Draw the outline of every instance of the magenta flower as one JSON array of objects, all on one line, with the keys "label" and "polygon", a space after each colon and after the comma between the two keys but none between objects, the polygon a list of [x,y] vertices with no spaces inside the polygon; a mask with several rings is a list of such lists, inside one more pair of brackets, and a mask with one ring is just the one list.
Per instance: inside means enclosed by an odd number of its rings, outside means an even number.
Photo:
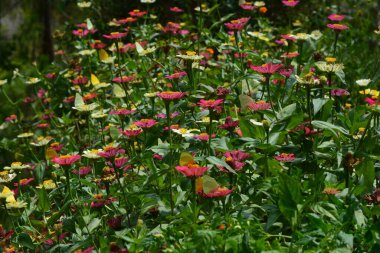
[{"label": "magenta flower", "polygon": [[221,105],[224,101],[224,99],[219,99],[215,100],[211,99],[212,100],[207,100],[201,99],[197,104],[202,107],[206,109],[214,109],[216,110],[221,109],[220,103]]},{"label": "magenta flower", "polygon": [[256,9],[257,7],[251,3],[245,2],[247,3],[240,4],[239,6],[244,10],[250,10],[248,11]]},{"label": "magenta flower", "polygon": [[129,16],[130,15],[133,17],[140,17],[146,14],[148,12],[144,11],[141,11],[137,9],[134,10],[129,12]]},{"label": "magenta flower", "polygon": [[58,157],[56,157],[51,159],[51,161],[58,164],[62,166],[69,165],[70,165],[81,159],[81,156],[79,155],[62,155]]},{"label": "magenta flower", "polygon": [[300,1],[292,0],[287,0],[289,1],[283,0],[282,3],[287,6],[292,7],[297,6],[295,5],[299,4]]},{"label": "magenta flower", "polygon": [[72,172],[75,174],[82,176],[84,176],[90,173],[92,169],[90,166],[83,166],[78,169],[80,170],[73,170]]},{"label": "magenta flower", "polygon": [[156,120],[152,119],[141,119],[141,120],[134,122],[134,124],[144,129],[145,128],[150,128],[157,124],[158,122]]},{"label": "magenta flower", "polygon": [[76,85],[86,84],[88,82],[88,78],[84,76],[80,76],[82,75],[79,76],[73,80],[72,81],[73,84]]},{"label": "magenta flower", "polygon": [[271,108],[271,104],[264,101],[260,101],[254,102],[255,101],[248,103],[248,106],[252,111],[267,110]]},{"label": "magenta flower", "polygon": [[[210,135],[206,133],[202,133],[198,135],[194,135],[194,138],[202,141],[208,141],[210,139]],[[215,134],[213,134],[212,133],[211,138],[215,138]]]},{"label": "magenta flower", "polygon": [[182,72],[177,72],[171,75],[165,76],[165,78],[170,80],[182,78],[181,77],[188,75],[187,74],[185,71],[180,71]]},{"label": "magenta flower", "polygon": [[80,37],[86,36],[89,32],[89,30],[85,29],[86,30],[80,29],[76,29],[78,30],[73,30],[72,33],[74,35]]},{"label": "magenta flower", "polygon": [[235,121],[231,118],[233,117],[228,116],[227,118],[226,116],[225,123],[222,124],[217,127],[219,128],[232,131],[233,130],[239,125],[239,121]]},{"label": "magenta flower", "polygon": [[273,157],[278,161],[285,162],[291,162],[295,160],[297,158],[295,158],[293,153],[289,154],[285,153],[281,153],[280,155],[276,156]]},{"label": "magenta flower", "polygon": [[124,157],[117,157],[119,158],[115,158],[114,162],[115,166],[119,168],[125,165],[129,160],[128,158]]},{"label": "magenta flower", "polygon": [[[374,100],[370,98],[365,98],[365,101],[371,106],[377,105],[376,104],[377,100]],[[380,102],[377,104],[380,105]]]},{"label": "magenta flower", "polygon": [[279,74],[285,77],[289,77],[291,76],[293,72],[293,68],[287,68],[289,69],[283,68],[279,70]]},{"label": "magenta flower", "polygon": [[120,77],[117,77],[112,79],[113,82],[120,83],[126,83],[131,81],[135,79],[137,77],[133,76],[124,76]]},{"label": "magenta flower", "polygon": [[184,10],[178,7],[171,7],[168,9],[172,12],[179,13],[184,12]]},{"label": "magenta flower", "polygon": [[338,31],[342,30],[346,30],[350,28],[349,27],[345,25],[339,24],[328,24],[327,27],[332,29],[334,30],[338,30]]},{"label": "magenta flower", "polygon": [[206,194],[205,192],[201,193],[202,196],[205,197],[209,198],[224,197],[230,194],[233,190],[227,189],[229,188],[222,187],[218,187],[217,189],[213,191]]},{"label": "magenta flower", "polygon": [[249,17],[246,17],[235,20],[232,20],[232,21],[228,23],[224,23],[224,24],[229,30],[234,31],[238,31],[243,29],[246,24],[247,24],[250,19]]},{"label": "magenta flower", "polygon": [[334,89],[332,90],[331,91],[331,95],[334,96],[339,97],[343,96],[347,96],[351,94],[346,90],[344,89]]},{"label": "magenta flower", "polygon": [[143,130],[139,128],[137,129],[129,129],[121,131],[119,132],[121,132],[123,136],[130,137],[135,137],[139,135],[141,133],[142,133]]},{"label": "magenta flower", "polygon": [[328,19],[332,21],[341,21],[346,17],[343,15],[336,14],[332,14],[328,16]]},{"label": "magenta flower", "polygon": [[185,96],[187,94],[183,92],[171,91],[162,91],[164,92],[160,92],[156,93],[156,95],[166,101],[171,101],[178,100]]},{"label": "magenta flower", "polygon": [[[231,166],[234,170],[239,171],[243,168],[246,163],[244,161],[248,159],[250,156],[249,154],[239,150],[236,150],[232,151],[228,151],[224,153],[226,163]],[[229,171],[222,166],[218,166],[219,169],[224,172],[229,173],[231,172]]]},{"label": "magenta flower", "polygon": [[121,24],[131,23],[137,21],[137,18],[129,17],[122,19],[116,21],[116,23]]},{"label": "magenta flower", "polygon": [[137,110],[129,110],[125,108],[117,108],[119,109],[114,109],[110,111],[110,115],[128,115],[132,114]]},{"label": "magenta flower", "polygon": [[253,70],[262,74],[273,74],[277,72],[277,71],[283,67],[283,66],[284,65],[280,64],[267,63],[260,66],[251,65],[250,68]]},{"label": "magenta flower", "polygon": [[17,119],[17,115],[13,114],[5,118],[5,121],[16,121]]},{"label": "magenta flower", "polygon": [[200,166],[197,164],[189,164],[186,166],[176,166],[176,170],[180,172],[187,177],[200,177],[210,168]]},{"label": "magenta flower", "polygon": [[119,39],[123,37],[127,36],[127,35],[126,31],[125,33],[116,32],[112,32],[112,33],[109,34],[111,35],[104,35],[102,36],[108,39]]},{"label": "magenta flower", "polygon": [[107,146],[104,150],[97,153],[97,155],[107,159],[116,156],[118,154],[124,154],[125,152],[125,150],[124,149],[120,149],[116,147],[113,147]]}]

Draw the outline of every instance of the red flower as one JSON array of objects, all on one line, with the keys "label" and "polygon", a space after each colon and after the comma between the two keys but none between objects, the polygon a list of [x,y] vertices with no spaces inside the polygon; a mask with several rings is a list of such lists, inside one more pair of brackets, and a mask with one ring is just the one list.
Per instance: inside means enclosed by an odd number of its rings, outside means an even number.
[{"label": "red flower", "polygon": [[86,84],[88,82],[88,78],[84,76],[80,76],[82,75],[79,76],[73,80],[72,81],[73,84],[77,85]]},{"label": "red flower", "polygon": [[63,166],[68,165],[70,165],[81,159],[81,156],[79,155],[61,155],[61,156],[51,159],[51,161],[58,164]]},{"label": "red flower", "polygon": [[127,33],[112,32],[110,35],[104,35],[102,36],[108,39],[119,39],[123,37],[127,36]]},{"label": "red flower", "polygon": [[287,0],[283,0],[282,3],[287,6],[292,7],[296,6],[300,1],[291,0],[285,1]]},{"label": "red flower", "polygon": [[14,187],[15,185],[16,187],[20,185],[20,186],[24,186],[27,185],[35,179],[33,178],[30,178],[26,179],[22,179],[18,182],[20,183],[14,183]]},{"label": "red flower", "polygon": [[100,40],[95,40],[95,43],[90,44],[91,48],[95,49],[99,49],[103,48],[107,46],[107,45],[103,43],[102,44]]},{"label": "red flower", "polygon": [[253,70],[262,74],[273,74],[277,72],[277,71],[283,67],[283,66],[284,65],[280,64],[267,63],[260,66],[251,65],[250,68]]},{"label": "red flower", "polygon": [[328,16],[328,19],[332,21],[341,21],[346,17],[343,15],[336,14],[332,14]]},{"label": "red flower", "polygon": [[345,25],[339,24],[328,24],[327,27],[332,29],[335,30],[340,30],[338,31],[342,30],[346,30],[350,28],[349,27]]},{"label": "red flower", "polygon": [[[193,137],[202,141],[208,141],[210,137],[209,134],[205,133],[200,133],[202,134],[196,135]],[[215,134],[213,134],[212,133],[211,138],[215,138]]]},{"label": "red flower", "polygon": [[137,9],[134,10],[128,13],[133,17],[139,17],[144,15],[148,12],[144,11],[141,11]]},{"label": "red flower", "polygon": [[137,21],[137,18],[129,17],[122,19],[116,21],[116,23],[121,24],[129,23]]},{"label": "red flower", "polygon": [[189,164],[186,166],[176,166],[176,170],[180,172],[187,177],[199,177],[203,175],[209,168],[200,166],[197,164]]},{"label": "red flower", "polygon": [[139,135],[143,130],[139,128],[137,129],[129,129],[122,131],[121,130],[122,135],[129,137],[135,137]]},{"label": "red flower", "polygon": [[290,162],[295,160],[297,158],[295,158],[293,153],[289,154],[285,153],[281,153],[280,155],[276,156],[273,157],[278,161],[285,162]]},{"label": "red flower", "polygon": [[166,101],[171,101],[178,100],[185,96],[187,94],[183,92],[171,91],[162,91],[164,92],[160,92],[156,93],[156,95]]}]

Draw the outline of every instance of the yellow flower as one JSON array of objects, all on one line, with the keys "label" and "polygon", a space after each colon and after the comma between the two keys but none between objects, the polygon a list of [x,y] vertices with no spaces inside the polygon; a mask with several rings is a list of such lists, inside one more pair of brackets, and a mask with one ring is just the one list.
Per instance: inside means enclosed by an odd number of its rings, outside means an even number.
[{"label": "yellow flower", "polygon": [[3,168],[6,170],[19,170],[29,168],[31,167],[28,165],[22,164],[22,162],[14,162],[10,165],[12,166],[7,166]]},{"label": "yellow flower", "polygon": [[4,186],[3,187],[2,192],[0,194],[0,199],[9,199],[7,198],[12,197],[14,196],[14,192],[9,189],[8,187]]},{"label": "yellow flower", "polygon": [[50,190],[51,189],[55,189],[57,187],[53,180],[51,179],[43,181],[43,183],[36,187],[38,188],[42,188]]},{"label": "yellow flower", "polygon": [[6,183],[12,181],[16,176],[16,174],[14,173],[9,173],[9,171],[5,170],[6,171],[1,171],[0,174],[0,183]]}]

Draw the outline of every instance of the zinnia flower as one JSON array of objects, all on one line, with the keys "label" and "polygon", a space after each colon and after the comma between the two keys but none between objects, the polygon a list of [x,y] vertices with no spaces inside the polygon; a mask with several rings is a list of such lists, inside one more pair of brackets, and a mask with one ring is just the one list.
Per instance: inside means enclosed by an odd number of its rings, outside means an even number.
[{"label": "zinnia flower", "polygon": [[343,15],[336,14],[332,14],[328,16],[328,19],[332,21],[341,21],[346,17]]},{"label": "zinnia flower", "polygon": [[137,77],[133,76],[124,76],[120,77],[117,77],[112,79],[113,82],[120,83],[126,83],[131,81],[135,79]]},{"label": "zinnia flower", "polygon": [[292,0],[287,0],[289,1],[283,0],[282,3],[287,6],[292,7],[297,6],[295,5],[299,4],[300,1]]},{"label": "zinnia flower", "polygon": [[112,32],[110,35],[104,35],[102,36],[108,39],[119,39],[123,37],[127,36],[127,33]]},{"label": "zinnia flower", "polygon": [[187,177],[199,177],[203,175],[209,168],[207,167],[203,167],[197,164],[191,164],[191,163],[185,166],[176,166],[176,170],[180,172]]},{"label": "zinnia flower", "polygon": [[156,95],[166,101],[171,101],[178,100],[185,96],[187,94],[183,92],[173,91],[162,91],[164,92],[160,92],[156,93]]},{"label": "zinnia flower", "polygon": [[236,20],[232,20],[232,21],[228,23],[224,23],[224,24],[229,30],[236,31],[242,30],[246,24],[247,24],[250,19],[249,17],[244,17]]},{"label": "zinnia flower", "polygon": [[56,157],[51,159],[51,161],[58,164],[62,166],[69,165],[73,164],[74,163],[79,160],[80,160],[81,156],[79,155],[62,155],[58,157]]},{"label": "zinnia flower", "polygon": [[220,105],[221,104],[225,101],[222,99],[212,100],[214,99],[208,100],[201,99],[198,103],[198,105],[204,108],[218,110],[222,108]]},{"label": "zinnia flower", "polygon": [[280,155],[276,156],[273,157],[278,161],[285,162],[290,162],[295,160],[297,158],[295,158],[293,153],[289,154],[285,153],[281,153]]},{"label": "zinnia flower", "polygon": [[152,119],[142,119],[139,121],[134,122],[135,125],[144,129],[145,128],[150,128],[157,124],[158,122],[156,120]]},{"label": "zinnia flower", "polygon": [[264,101],[260,101],[254,102],[255,101],[248,103],[248,107],[253,111],[263,110],[267,110],[271,108],[271,104]]},{"label": "zinnia flower", "polygon": [[250,68],[253,70],[262,74],[273,74],[277,72],[277,71],[283,67],[283,66],[284,65],[280,64],[267,63],[260,66],[251,65]]},{"label": "zinnia flower", "polygon": [[338,31],[342,30],[346,30],[350,28],[349,27],[345,25],[339,24],[328,24],[327,27],[332,29],[334,30],[338,30]]},{"label": "zinnia flower", "polygon": [[202,196],[209,198],[223,197],[228,195],[234,190],[229,189],[225,187],[219,187],[213,191],[206,194],[207,193],[203,193]]}]

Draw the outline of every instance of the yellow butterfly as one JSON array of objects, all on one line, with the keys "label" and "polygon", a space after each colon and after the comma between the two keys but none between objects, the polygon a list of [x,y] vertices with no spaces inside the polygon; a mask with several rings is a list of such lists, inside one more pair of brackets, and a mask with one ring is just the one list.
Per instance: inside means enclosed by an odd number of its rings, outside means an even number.
[{"label": "yellow butterfly", "polygon": [[203,191],[206,195],[207,194],[214,191],[220,186],[214,178],[210,177],[211,176],[204,175],[202,178],[202,183]]},{"label": "yellow butterfly", "polygon": [[182,152],[180,156],[180,158],[179,162],[180,166],[187,166],[189,164],[194,164],[195,162],[193,157],[192,154],[191,154],[187,152]]},{"label": "yellow butterfly", "polygon": [[93,74],[91,74],[91,81],[92,85],[96,86],[97,85],[100,83],[99,79]]},{"label": "yellow butterfly", "polygon": [[50,148],[47,148],[45,151],[45,159],[47,160],[51,160],[53,158],[57,157],[58,154],[57,153],[54,149]]}]

